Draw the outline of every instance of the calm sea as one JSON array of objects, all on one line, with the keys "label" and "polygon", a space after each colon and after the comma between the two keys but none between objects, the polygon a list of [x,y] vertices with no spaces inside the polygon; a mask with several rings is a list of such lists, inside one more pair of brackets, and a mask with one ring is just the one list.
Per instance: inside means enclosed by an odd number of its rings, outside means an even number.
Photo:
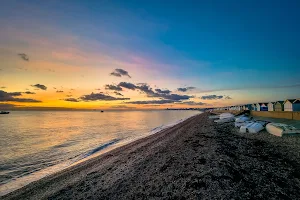
[{"label": "calm sea", "polygon": [[154,133],[194,115],[199,114],[199,111],[114,111],[98,112],[52,111],[15,111],[7,115],[0,115],[0,195],[6,194],[31,182],[85,160],[132,141]]}]

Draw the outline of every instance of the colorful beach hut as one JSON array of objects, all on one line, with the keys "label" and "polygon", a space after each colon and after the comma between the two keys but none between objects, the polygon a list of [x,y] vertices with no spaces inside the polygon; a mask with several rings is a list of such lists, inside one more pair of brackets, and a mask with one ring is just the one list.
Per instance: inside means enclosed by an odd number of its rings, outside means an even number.
[{"label": "colorful beach hut", "polygon": [[287,99],[286,101],[285,99],[284,106],[284,111],[294,111],[293,106],[295,100],[296,102],[296,99]]},{"label": "colorful beach hut", "polygon": [[259,103],[260,109],[260,111],[268,111],[268,103]]},{"label": "colorful beach hut", "polygon": [[279,101],[275,102],[274,106],[274,110],[277,111],[283,111],[284,109],[284,101]]},{"label": "colorful beach hut", "polygon": [[285,99],[284,106],[284,111],[300,111],[300,99],[287,99],[286,101]]},{"label": "colorful beach hut", "polygon": [[275,102],[269,102],[268,105],[268,111],[274,111],[274,108]]}]

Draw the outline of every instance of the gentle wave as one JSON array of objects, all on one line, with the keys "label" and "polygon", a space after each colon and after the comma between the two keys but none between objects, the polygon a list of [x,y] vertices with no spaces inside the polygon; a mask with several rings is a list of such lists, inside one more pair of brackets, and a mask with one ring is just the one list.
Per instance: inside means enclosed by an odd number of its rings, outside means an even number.
[{"label": "gentle wave", "polygon": [[115,144],[121,140],[122,139],[115,139],[113,140],[112,140],[104,144],[100,145],[100,146],[93,149],[86,154],[85,155],[84,157],[87,157],[100,151],[114,144]]}]

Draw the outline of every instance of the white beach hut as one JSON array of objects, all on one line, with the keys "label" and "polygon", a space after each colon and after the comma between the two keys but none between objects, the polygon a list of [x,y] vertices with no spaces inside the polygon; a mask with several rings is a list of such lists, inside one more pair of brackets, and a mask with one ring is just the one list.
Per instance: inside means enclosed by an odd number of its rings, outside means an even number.
[{"label": "white beach hut", "polygon": [[286,101],[285,99],[284,106],[284,111],[293,111],[293,102],[297,99],[287,99]]},{"label": "white beach hut", "polygon": [[268,111],[274,111],[274,106],[275,102],[269,102],[268,105]]},{"label": "white beach hut", "polygon": [[258,103],[254,105],[256,105],[256,111],[260,111],[260,104]]},{"label": "white beach hut", "polygon": [[284,106],[284,111],[300,111],[300,99],[287,99],[286,101],[285,99]]},{"label": "white beach hut", "polygon": [[253,111],[257,111],[257,109],[256,104],[252,104],[252,109]]}]

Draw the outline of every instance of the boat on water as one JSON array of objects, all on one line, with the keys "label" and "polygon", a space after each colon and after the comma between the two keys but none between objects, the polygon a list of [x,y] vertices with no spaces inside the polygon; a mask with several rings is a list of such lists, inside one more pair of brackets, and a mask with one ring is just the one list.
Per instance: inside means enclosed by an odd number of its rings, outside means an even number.
[{"label": "boat on water", "polygon": [[0,114],[9,114],[11,112],[5,111],[0,111]]}]

